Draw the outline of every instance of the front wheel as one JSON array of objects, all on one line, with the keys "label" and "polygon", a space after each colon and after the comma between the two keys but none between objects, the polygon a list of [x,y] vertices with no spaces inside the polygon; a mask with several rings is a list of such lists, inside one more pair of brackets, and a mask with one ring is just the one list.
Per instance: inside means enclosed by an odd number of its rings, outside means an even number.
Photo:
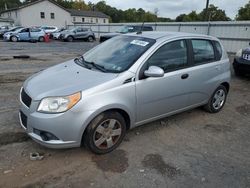
[{"label": "front wheel", "polygon": [[205,110],[211,113],[216,113],[220,111],[223,107],[226,101],[227,96],[227,92],[228,92],[226,88],[222,85],[220,85],[214,92],[210,99],[209,98],[209,102],[204,106]]},{"label": "front wheel", "polygon": [[73,42],[73,40],[74,40],[72,36],[68,36],[67,39],[68,42]]},{"label": "front wheel", "polygon": [[93,36],[89,36],[88,39],[89,42],[93,42],[94,40]]},{"label": "front wheel", "polygon": [[126,123],[123,117],[120,113],[111,111],[113,112],[105,112],[99,115],[89,124],[83,137],[84,144],[93,152],[97,154],[104,154],[112,151],[119,146],[123,139],[125,135],[126,131]]},{"label": "front wheel", "polygon": [[12,36],[11,39],[12,42],[17,42],[18,40],[19,39],[15,36]]}]

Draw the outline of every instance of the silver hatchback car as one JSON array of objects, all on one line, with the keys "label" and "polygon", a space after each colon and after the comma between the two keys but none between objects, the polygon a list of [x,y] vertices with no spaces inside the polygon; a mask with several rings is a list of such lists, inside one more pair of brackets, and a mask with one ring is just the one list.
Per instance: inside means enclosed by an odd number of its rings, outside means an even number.
[{"label": "silver hatchback car", "polygon": [[211,113],[219,112],[225,104],[230,84],[230,66],[228,57],[219,40],[215,37],[185,33],[165,32],[147,32],[122,35],[113,38],[97,46],[80,57],[49,68],[34,75],[26,80],[20,92],[21,109],[19,114],[21,125],[33,140],[45,146],[53,148],[63,148],[78,147],[84,144],[93,152],[101,154],[114,150],[122,141],[127,130],[146,123],[200,106],[204,106],[207,111]]}]

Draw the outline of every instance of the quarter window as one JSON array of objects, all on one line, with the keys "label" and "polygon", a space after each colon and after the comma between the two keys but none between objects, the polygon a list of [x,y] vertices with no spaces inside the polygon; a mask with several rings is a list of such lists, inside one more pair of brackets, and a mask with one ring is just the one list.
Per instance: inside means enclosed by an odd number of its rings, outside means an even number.
[{"label": "quarter window", "polygon": [[222,48],[219,42],[217,41],[215,41],[215,48],[218,54],[218,60],[220,60],[222,56]]},{"label": "quarter window", "polygon": [[194,64],[200,64],[207,63],[211,62],[215,60],[215,55],[213,47],[210,41],[206,40],[198,40],[194,39],[196,40],[192,40],[193,51],[194,55]]},{"label": "quarter window", "polygon": [[43,20],[45,17],[45,13],[44,12],[40,12],[40,16]]},{"label": "quarter window", "polygon": [[160,67],[165,71],[163,72],[168,72],[182,68],[186,67],[188,63],[187,59],[187,48],[186,44],[184,40],[179,40],[177,41],[171,42],[164,45],[159,49],[148,59],[147,64],[148,62],[148,67],[151,66],[156,66]]}]

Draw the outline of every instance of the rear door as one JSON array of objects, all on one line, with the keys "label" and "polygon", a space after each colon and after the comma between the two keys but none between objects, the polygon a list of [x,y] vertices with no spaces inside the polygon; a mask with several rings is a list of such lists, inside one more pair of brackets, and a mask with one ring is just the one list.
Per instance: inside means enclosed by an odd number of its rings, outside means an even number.
[{"label": "rear door", "polygon": [[213,92],[220,83],[222,71],[222,67],[221,54],[216,48],[215,44],[211,40],[199,39],[190,39],[188,41],[192,50],[192,67],[188,69],[189,79],[190,83],[188,89],[189,90],[188,105],[192,106],[193,105],[197,105],[205,103],[208,101]]},{"label": "rear door", "polygon": [[41,35],[41,29],[33,28],[30,30],[30,38],[33,39],[38,40],[38,39]]}]

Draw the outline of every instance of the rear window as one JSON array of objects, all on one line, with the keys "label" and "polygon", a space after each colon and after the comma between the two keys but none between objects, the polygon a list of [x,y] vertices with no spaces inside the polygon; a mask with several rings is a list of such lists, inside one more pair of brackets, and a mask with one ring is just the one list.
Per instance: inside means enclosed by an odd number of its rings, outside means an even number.
[{"label": "rear window", "polygon": [[194,64],[202,64],[212,62],[215,60],[215,55],[212,43],[208,40],[198,39],[193,39],[192,42],[193,49],[194,55]]}]

